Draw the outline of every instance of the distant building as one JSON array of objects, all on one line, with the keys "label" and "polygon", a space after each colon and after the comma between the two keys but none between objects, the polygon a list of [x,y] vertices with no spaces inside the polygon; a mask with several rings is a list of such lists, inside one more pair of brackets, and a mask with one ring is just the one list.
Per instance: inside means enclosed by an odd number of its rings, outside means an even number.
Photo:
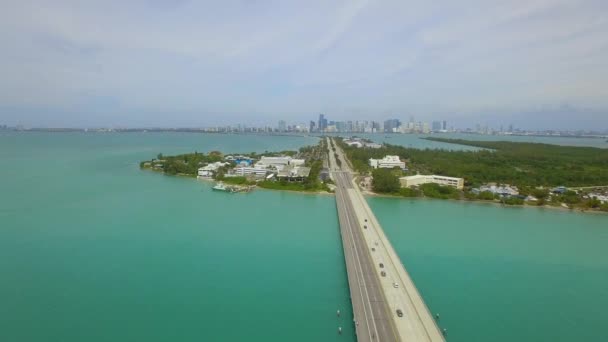
[{"label": "distant building", "polygon": [[315,132],[316,128],[315,127],[315,122],[311,120],[310,123],[309,128],[309,132]]},{"label": "distant building", "polygon": [[399,127],[401,124],[399,120],[397,119],[389,119],[384,122],[384,132],[388,133],[392,133],[396,131]]},{"label": "distant building", "polygon": [[441,122],[439,121],[436,121],[432,122],[432,131],[435,132],[439,132],[442,128]]},{"label": "distant building", "polygon": [[280,120],[278,124],[278,128],[279,132],[286,132],[287,128],[286,127],[286,122],[284,120]]},{"label": "distant building", "polygon": [[324,114],[320,114],[319,116],[318,125],[318,131],[320,132],[324,132],[328,125],[327,119],[324,116]]},{"label": "distant building", "polygon": [[394,156],[388,155],[381,159],[369,159],[369,165],[373,168],[375,169],[380,168],[393,168],[398,167],[401,169],[405,169],[406,167],[404,162],[400,160],[399,156]]},{"label": "distant building", "polygon": [[409,187],[423,185],[421,184],[433,183],[446,186],[451,186],[461,190],[464,186],[464,178],[459,178],[451,177],[436,175],[416,175],[412,176],[400,177],[399,180],[402,187]]}]

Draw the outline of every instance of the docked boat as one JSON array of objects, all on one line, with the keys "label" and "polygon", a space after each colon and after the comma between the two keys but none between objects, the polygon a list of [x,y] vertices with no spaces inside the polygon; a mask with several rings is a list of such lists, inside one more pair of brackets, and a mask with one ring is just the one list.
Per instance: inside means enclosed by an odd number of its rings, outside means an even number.
[{"label": "docked boat", "polygon": [[234,192],[234,189],[231,187],[227,186],[222,182],[218,182],[212,189],[215,191],[232,192]]}]

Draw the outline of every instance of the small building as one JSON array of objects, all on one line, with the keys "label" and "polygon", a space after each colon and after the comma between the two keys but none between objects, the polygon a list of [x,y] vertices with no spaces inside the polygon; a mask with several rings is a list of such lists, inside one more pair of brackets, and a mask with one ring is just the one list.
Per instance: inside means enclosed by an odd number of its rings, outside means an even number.
[{"label": "small building", "polygon": [[263,156],[255,165],[256,168],[263,169],[269,169],[273,168],[277,170],[281,170],[288,165],[292,158],[288,156],[276,157],[269,157]]},{"label": "small building", "polygon": [[305,159],[292,159],[289,161],[289,165],[294,166],[303,166],[305,163]]},{"label": "small building", "polygon": [[302,181],[308,177],[310,173],[311,168],[307,167],[299,166],[291,167],[293,166],[287,166],[277,173],[277,178],[281,180],[296,181]]},{"label": "small building", "polygon": [[359,148],[363,147],[365,145],[362,142],[358,141],[346,141],[345,139],[344,143],[351,147],[354,147],[352,146]]},{"label": "small building", "polygon": [[445,186],[450,186],[459,189],[463,189],[464,185],[464,179],[460,178],[444,176],[436,175],[414,175],[412,176],[400,177],[399,180],[402,187],[409,187],[423,185],[421,184],[433,183]]},{"label": "small building", "polygon": [[488,192],[505,197],[515,196],[519,195],[518,188],[514,186],[506,185],[497,186],[493,182],[492,185],[484,185],[480,187],[480,191],[483,192],[487,191]]},{"label": "small building", "polygon": [[235,176],[253,176],[263,178],[261,177],[266,177],[268,170],[263,168],[258,168],[257,166],[255,167],[237,167],[233,169],[233,171],[232,175]]},{"label": "small building", "polygon": [[215,172],[221,167],[228,165],[230,164],[228,163],[220,162],[216,162],[214,163],[210,163],[207,165],[198,169],[198,176],[201,177],[212,177]]},{"label": "small building", "polygon": [[559,186],[552,189],[551,192],[555,194],[565,194],[563,193],[567,192],[567,188],[564,186]]},{"label": "small building", "polygon": [[369,159],[369,165],[373,168],[375,169],[380,168],[387,168],[391,169],[397,167],[401,169],[406,169],[406,166],[404,162],[400,160],[399,156],[394,156],[388,155],[381,159]]}]

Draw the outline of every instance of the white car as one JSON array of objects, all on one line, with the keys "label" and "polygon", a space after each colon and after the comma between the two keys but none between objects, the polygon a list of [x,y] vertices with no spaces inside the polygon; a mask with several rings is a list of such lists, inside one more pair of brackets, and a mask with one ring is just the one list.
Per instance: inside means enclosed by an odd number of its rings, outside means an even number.
[{"label": "white car", "polygon": [[393,287],[396,288],[400,287],[399,286],[398,283],[393,283]]}]

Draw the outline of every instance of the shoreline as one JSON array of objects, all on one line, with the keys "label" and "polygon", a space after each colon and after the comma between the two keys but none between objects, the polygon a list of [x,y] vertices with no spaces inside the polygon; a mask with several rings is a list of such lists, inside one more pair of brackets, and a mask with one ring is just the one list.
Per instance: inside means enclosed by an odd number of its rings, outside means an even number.
[{"label": "shoreline", "polygon": [[540,209],[559,210],[557,211],[585,214],[595,214],[606,215],[608,212],[597,210],[584,210],[572,208],[565,208],[561,206],[555,206],[545,205],[541,206],[524,204],[522,205],[507,205],[499,202],[482,200],[453,199],[442,199],[422,196],[414,197],[405,197],[397,195],[385,194],[372,192],[365,190],[367,191],[363,191],[364,196],[375,197],[399,199],[426,200],[448,201],[453,202],[458,202],[470,204],[481,204],[498,206],[504,208],[533,208]]},{"label": "shoreline", "polygon": [[[480,200],[456,199],[441,199],[421,196],[419,197],[405,197],[396,195],[377,193],[366,190],[362,190],[362,194],[365,196],[398,199],[431,200],[458,202],[470,204],[481,204],[498,206],[504,208],[530,208],[554,210],[573,213],[584,214],[606,215],[608,212],[604,212],[599,210],[584,210],[572,208],[565,208],[561,206],[553,206],[547,205],[539,206],[526,204],[520,205],[506,205],[499,202]],[[274,191],[281,192],[285,192],[297,194],[331,196],[335,196],[335,193],[324,191],[300,191],[294,190],[272,189],[256,186],[256,190]],[[178,176],[188,178],[192,178],[205,182],[217,182],[213,179],[184,174],[168,175],[168,176]],[[165,175],[167,175],[163,171],[145,168],[151,171]]]}]

